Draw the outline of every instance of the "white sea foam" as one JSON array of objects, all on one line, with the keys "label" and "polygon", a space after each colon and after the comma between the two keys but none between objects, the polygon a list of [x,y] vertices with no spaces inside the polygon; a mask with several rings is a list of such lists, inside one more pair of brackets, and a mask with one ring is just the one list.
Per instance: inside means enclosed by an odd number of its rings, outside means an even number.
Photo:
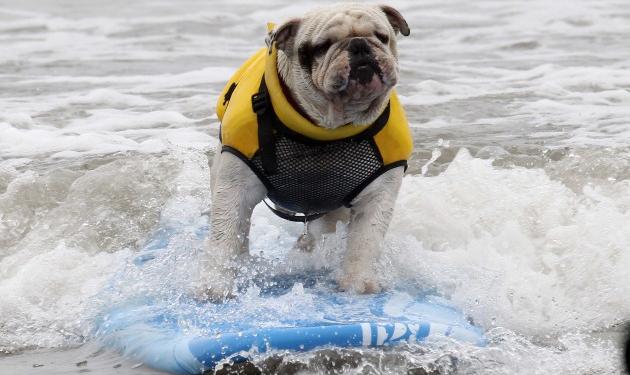
[{"label": "white sea foam", "polygon": [[572,329],[597,330],[607,328],[630,315],[630,302],[620,296],[630,292],[625,274],[630,264],[630,255],[626,250],[630,244],[630,184],[626,182],[609,191],[589,185],[578,195],[559,182],[551,179],[544,171],[519,168],[508,170],[494,168],[489,160],[473,159],[464,149],[444,173],[436,177],[407,177],[396,210],[391,237],[396,238],[392,258],[401,274],[424,285],[432,285],[467,308],[474,318],[485,326],[511,327],[525,335],[559,335]]}]

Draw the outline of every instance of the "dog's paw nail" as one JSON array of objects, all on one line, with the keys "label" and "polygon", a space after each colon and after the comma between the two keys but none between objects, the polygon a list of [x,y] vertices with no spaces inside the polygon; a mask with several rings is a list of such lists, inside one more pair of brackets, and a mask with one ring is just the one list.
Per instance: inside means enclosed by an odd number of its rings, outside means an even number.
[{"label": "dog's paw nail", "polygon": [[364,284],[363,293],[368,294],[374,294],[378,293],[382,291],[382,288],[378,282],[372,281],[366,281],[368,282],[364,282]]},{"label": "dog's paw nail", "polygon": [[228,276],[224,276],[223,278],[209,277],[206,276],[197,281],[193,286],[191,292],[194,299],[201,302],[222,303],[235,297],[233,291],[234,281]]},{"label": "dog's paw nail", "polygon": [[359,294],[370,294],[379,293],[383,289],[379,282],[368,278],[343,278],[338,281],[338,289],[341,291],[351,291],[355,292]]}]

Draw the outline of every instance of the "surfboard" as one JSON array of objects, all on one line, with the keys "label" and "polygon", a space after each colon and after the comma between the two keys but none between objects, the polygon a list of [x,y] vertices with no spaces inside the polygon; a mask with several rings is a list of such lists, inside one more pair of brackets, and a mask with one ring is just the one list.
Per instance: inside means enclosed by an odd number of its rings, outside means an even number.
[{"label": "surfboard", "polygon": [[[338,291],[330,274],[325,272],[307,272],[301,273],[268,275],[250,284],[242,294],[222,304],[199,303],[182,291],[167,297],[147,291],[108,305],[96,320],[96,334],[104,345],[155,369],[182,374],[200,374],[222,363],[245,361],[263,353],[278,351],[309,351],[327,347],[355,348],[366,347],[378,347],[405,342],[427,343],[436,340],[450,339],[479,346],[486,344],[482,329],[470,323],[462,313],[442,298],[422,292],[415,294],[408,291],[393,290],[373,295],[361,295]],[[174,246],[168,246],[181,230],[176,228],[162,228],[155,233],[141,252],[128,264],[136,268],[160,266],[163,262],[160,257]],[[196,228],[193,235],[202,238],[207,230]]]}]

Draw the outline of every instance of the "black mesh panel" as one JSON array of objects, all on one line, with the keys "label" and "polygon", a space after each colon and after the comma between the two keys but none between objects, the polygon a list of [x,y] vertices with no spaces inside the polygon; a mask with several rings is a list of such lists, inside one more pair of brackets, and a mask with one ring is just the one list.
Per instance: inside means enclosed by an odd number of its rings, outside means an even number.
[{"label": "black mesh panel", "polygon": [[290,211],[300,213],[311,214],[331,211],[342,206],[346,197],[379,170],[383,166],[380,157],[373,144],[371,136],[361,140],[344,140],[322,143],[303,143],[281,134],[276,134],[277,174],[267,174],[262,167],[261,157],[258,153],[251,161],[251,165],[257,174],[265,176],[267,180],[268,196],[274,203]]}]

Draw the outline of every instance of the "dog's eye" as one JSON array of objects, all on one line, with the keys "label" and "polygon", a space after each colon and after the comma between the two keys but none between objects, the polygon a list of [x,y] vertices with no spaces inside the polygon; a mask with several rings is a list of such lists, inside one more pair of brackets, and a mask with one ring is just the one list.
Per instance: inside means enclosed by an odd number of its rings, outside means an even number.
[{"label": "dog's eye", "polygon": [[323,42],[318,44],[313,47],[312,52],[313,56],[319,56],[327,52],[327,50],[331,47],[332,43],[333,42],[329,39],[328,39]]},{"label": "dog's eye", "polygon": [[375,36],[384,44],[387,44],[389,41],[389,37],[387,35],[377,32],[375,32]]}]

